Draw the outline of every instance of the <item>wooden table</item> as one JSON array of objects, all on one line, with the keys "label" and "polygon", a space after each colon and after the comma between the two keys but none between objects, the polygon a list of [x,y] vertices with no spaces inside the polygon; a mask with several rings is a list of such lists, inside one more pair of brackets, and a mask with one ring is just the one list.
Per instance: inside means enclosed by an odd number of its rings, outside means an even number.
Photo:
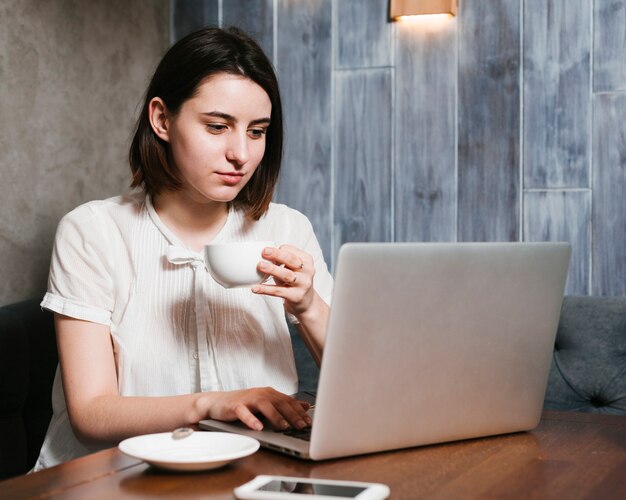
[{"label": "wooden table", "polygon": [[153,497],[176,498],[231,499],[234,487],[251,479],[258,474],[271,474],[379,482],[389,484],[393,499],[431,498],[598,498],[626,498],[626,417],[563,412],[545,412],[539,427],[531,432],[506,435],[321,462],[307,462],[263,450],[223,468],[208,472],[176,473],[159,471],[138,460],[124,456],[114,448],[90,455],[37,473],[0,482],[0,498],[55,497],[73,499],[149,498]]}]

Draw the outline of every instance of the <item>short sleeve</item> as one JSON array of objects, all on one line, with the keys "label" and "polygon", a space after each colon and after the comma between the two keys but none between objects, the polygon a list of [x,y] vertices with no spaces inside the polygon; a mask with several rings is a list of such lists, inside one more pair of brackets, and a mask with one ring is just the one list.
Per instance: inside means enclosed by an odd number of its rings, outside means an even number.
[{"label": "short sleeve", "polygon": [[107,252],[107,231],[103,230],[103,221],[101,216],[87,206],[82,206],[65,216],[61,221],[57,229],[51,261],[47,292],[41,304],[42,308],[70,317],[102,324],[110,325],[114,299],[114,285],[111,273],[110,252]]}]

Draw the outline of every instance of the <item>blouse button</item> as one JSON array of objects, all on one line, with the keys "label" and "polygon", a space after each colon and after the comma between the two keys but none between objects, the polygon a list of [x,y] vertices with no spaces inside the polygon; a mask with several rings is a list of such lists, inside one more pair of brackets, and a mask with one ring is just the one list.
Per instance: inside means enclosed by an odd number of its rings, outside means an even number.
[{"label": "blouse button", "polygon": [[196,361],[199,357],[198,352],[196,351],[194,351],[193,353],[193,357]]}]

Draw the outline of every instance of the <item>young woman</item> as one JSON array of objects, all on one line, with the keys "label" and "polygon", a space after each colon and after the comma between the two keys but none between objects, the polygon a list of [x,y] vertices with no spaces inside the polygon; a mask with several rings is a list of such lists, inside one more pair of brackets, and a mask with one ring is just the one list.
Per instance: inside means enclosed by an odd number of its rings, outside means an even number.
[{"label": "young woman", "polygon": [[[60,365],[53,391],[54,414],[35,470],[63,462],[134,435],[172,430],[205,419],[240,420],[253,429],[262,429],[261,416],[278,428],[308,426],[307,405],[286,395],[297,392],[297,376],[285,315],[297,324],[301,337],[319,362],[323,348],[332,281],[309,221],[299,212],[271,202],[280,167],[282,148],[282,111],[277,81],[270,62],[255,42],[237,29],[205,28],[179,41],[164,56],[149,85],[130,151],[133,194],[88,203],[67,214],[59,224],[52,258],[48,289],[41,306],[55,313]],[[273,278],[269,283],[246,289],[224,289],[212,279],[203,262],[202,251],[205,244],[250,240],[276,241],[277,247],[264,249],[258,268]]]}]

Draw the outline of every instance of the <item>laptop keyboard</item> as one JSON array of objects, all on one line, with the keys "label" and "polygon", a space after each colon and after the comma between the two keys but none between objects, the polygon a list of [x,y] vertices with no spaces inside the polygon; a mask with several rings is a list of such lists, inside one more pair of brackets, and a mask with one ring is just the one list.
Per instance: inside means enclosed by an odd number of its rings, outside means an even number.
[{"label": "laptop keyboard", "polygon": [[285,435],[306,441],[310,441],[311,437],[311,426],[303,429],[289,429],[283,431],[279,430],[275,431]]}]

